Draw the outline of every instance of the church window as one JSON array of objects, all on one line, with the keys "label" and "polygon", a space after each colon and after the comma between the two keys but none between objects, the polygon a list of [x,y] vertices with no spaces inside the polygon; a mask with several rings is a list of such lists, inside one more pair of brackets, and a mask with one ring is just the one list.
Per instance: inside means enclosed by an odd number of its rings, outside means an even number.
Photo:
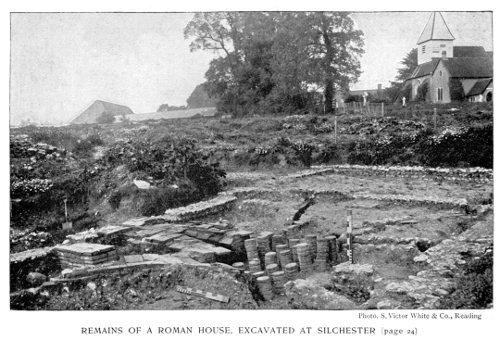
[{"label": "church window", "polygon": [[445,58],[447,57],[447,52],[446,51],[442,51],[442,57]]},{"label": "church window", "polygon": [[442,101],[443,99],[443,88],[437,88],[437,99],[438,101]]},{"label": "church window", "polygon": [[425,53],[425,45],[423,45],[422,48],[422,53]]},{"label": "church window", "polygon": [[442,76],[442,71],[440,69],[439,73],[439,76]]},{"label": "church window", "polygon": [[444,44],[440,44],[441,49],[442,48],[446,47],[446,45]]}]

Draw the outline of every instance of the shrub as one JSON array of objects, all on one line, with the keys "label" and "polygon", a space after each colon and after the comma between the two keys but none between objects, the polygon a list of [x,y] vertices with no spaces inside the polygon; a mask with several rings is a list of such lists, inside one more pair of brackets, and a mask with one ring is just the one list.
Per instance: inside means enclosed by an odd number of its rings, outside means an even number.
[{"label": "shrub", "polygon": [[458,281],[457,288],[453,293],[441,301],[441,308],[456,309],[469,309],[486,308],[493,300],[493,252],[491,248],[490,250],[480,257],[469,262],[465,266],[462,270]]},{"label": "shrub", "polygon": [[313,157],[313,162],[316,163],[323,164],[333,162],[340,162],[342,159],[342,153],[341,149],[337,144],[329,143],[327,145],[319,149],[319,150]]},{"label": "shrub", "polygon": [[104,144],[104,143],[100,136],[98,136],[100,135],[95,133],[90,135],[83,139],[78,140],[76,144],[73,149],[73,152],[78,155],[87,157],[90,156],[95,146],[100,146]]},{"label": "shrub", "polygon": [[114,191],[113,191],[108,199],[108,202],[112,209],[116,211],[118,209],[119,209],[122,198],[122,193],[120,190],[116,190]]},{"label": "shrub", "polygon": [[416,100],[419,101],[426,101],[429,89],[429,84],[428,82],[424,82],[418,87],[417,92]]},{"label": "shrub", "polygon": [[168,187],[150,189],[143,192],[141,194],[143,201],[139,209],[140,213],[145,216],[161,215],[168,209],[186,205],[201,200],[204,194],[200,192],[196,186],[188,182],[186,182],[181,184],[178,188]]},{"label": "shrub", "polygon": [[406,98],[406,102],[410,101],[411,99],[411,95],[412,87],[410,85],[406,85],[401,91],[399,97],[400,97],[402,101],[403,96],[404,97]]},{"label": "shrub", "polygon": [[483,125],[464,129],[447,129],[437,136],[429,138],[418,146],[418,153],[422,155],[424,165],[431,166],[456,166],[459,164],[467,164],[470,166],[479,166],[489,168],[493,168],[493,124]]}]

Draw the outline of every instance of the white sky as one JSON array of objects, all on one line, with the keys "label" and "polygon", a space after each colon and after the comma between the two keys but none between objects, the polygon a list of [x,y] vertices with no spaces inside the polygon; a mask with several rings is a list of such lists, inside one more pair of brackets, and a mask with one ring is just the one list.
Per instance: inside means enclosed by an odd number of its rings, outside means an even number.
[{"label": "white sky", "polygon": [[[11,124],[15,124],[27,116],[39,122],[56,123],[67,122],[82,111],[96,99],[100,99],[129,106],[136,113],[155,111],[160,104],[183,105],[195,86],[204,81],[204,75],[214,54],[209,52],[189,52],[189,41],[184,40],[183,30],[193,14],[187,13],[12,13],[11,18]],[[400,61],[413,48],[431,12],[382,12],[362,13],[353,13],[357,25],[365,34],[365,54],[361,60],[363,74],[357,84],[353,84],[352,89],[376,88],[378,82],[386,86],[394,79]],[[443,16],[456,39],[454,45],[482,45],[488,50],[492,50],[492,18],[489,12],[444,12]]]}]

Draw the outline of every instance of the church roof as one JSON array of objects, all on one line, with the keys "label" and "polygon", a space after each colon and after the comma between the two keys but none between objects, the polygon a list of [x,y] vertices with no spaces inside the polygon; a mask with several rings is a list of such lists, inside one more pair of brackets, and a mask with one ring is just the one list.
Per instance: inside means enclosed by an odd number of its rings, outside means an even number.
[{"label": "church roof", "polygon": [[434,71],[439,61],[439,59],[435,58],[430,61],[417,66],[410,77],[407,79],[410,79],[422,77],[427,75],[431,75]]},{"label": "church roof", "polygon": [[484,93],[484,92],[488,86],[492,81],[492,78],[487,78],[489,79],[482,79],[477,81],[469,91],[467,95],[468,96],[473,96],[478,95]]},{"label": "church roof", "polygon": [[463,58],[451,58],[447,60],[442,60],[445,66],[448,70],[450,74],[450,77],[461,78],[486,78],[493,77],[493,62],[492,58],[488,57],[467,57]]},{"label": "church roof", "polygon": [[483,46],[454,46],[453,49],[453,57],[483,57],[489,52],[486,52]]},{"label": "church roof", "polygon": [[417,44],[420,44],[430,40],[453,40],[455,39],[448,27],[441,13],[439,12],[433,12],[429,18],[427,23],[418,40]]}]

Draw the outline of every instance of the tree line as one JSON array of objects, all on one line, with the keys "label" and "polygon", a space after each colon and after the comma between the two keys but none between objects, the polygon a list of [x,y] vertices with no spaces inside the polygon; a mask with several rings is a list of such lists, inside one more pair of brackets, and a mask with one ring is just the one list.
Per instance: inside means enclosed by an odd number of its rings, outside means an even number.
[{"label": "tree line", "polygon": [[349,13],[345,12],[207,12],[195,14],[184,30],[184,37],[190,40],[191,51],[210,50],[216,52],[216,58],[212,60],[205,75],[206,81],[202,86],[211,98],[216,98],[217,110],[238,116],[314,109],[319,103],[322,111],[332,113],[334,107],[333,100],[337,92],[346,93],[350,83],[355,83],[361,74],[359,58],[364,52],[363,32],[355,28],[354,22]]}]

